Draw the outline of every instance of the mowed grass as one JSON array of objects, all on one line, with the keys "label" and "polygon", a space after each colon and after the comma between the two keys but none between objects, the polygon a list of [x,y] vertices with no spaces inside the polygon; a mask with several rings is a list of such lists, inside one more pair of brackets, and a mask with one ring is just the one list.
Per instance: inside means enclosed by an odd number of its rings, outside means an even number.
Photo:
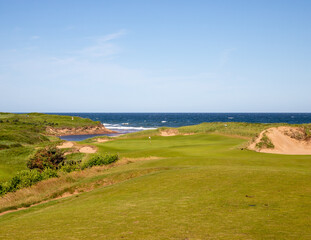
[{"label": "mowed grass", "polygon": [[136,158],[155,156],[160,159],[145,160],[109,169],[104,173],[118,176],[130,171],[140,171],[158,168],[158,171],[149,171],[145,174],[74,196],[49,202],[16,212],[0,216],[0,239],[311,239],[311,156],[292,156],[265,154],[239,149],[247,141],[242,139],[209,134],[166,137],[154,136],[150,142],[147,137],[122,139],[96,144],[100,152],[119,153],[121,157]]}]

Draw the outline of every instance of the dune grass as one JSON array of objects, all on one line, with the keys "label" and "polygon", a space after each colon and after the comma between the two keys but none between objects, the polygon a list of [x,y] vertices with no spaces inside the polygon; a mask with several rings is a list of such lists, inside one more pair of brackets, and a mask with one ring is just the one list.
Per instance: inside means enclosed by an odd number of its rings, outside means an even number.
[{"label": "dune grass", "polygon": [[311,156],[296,156],[265,154],[240,149],[247,140],[214,134],[196,134],[198,135],[164,137],[153,136],[151,141],[145,136],[122,139],[95,144],[101,153],[118,153],[120,157],[147,159],[93,173],[92,177],[83,179],[85,186],[99,179],[112,178],[111,184],[107,185],[100,181],[94,190],[66,198],[59,199],[16,212],[0,216],[0,239],[153,239],[311,239],[311,186]]}]

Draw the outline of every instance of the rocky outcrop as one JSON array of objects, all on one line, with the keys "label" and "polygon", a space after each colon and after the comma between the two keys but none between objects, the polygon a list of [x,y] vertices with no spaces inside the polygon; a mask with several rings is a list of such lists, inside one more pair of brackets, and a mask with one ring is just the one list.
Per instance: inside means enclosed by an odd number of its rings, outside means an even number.
[{"label": "rocky outcrop", "polygon": [[78,135],[97,134],[101,134],[118,133],[115,131],[113,131],[106,128],[101,124],[94,126],[89,126],[73,128],[59,128],[47,127],[46,129],[46,133],[49,135],[61,136],[72,135]]}]

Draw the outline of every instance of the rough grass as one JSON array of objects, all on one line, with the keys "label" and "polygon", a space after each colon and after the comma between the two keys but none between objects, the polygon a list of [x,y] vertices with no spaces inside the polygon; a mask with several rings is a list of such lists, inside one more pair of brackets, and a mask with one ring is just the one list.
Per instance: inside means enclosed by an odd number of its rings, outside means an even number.
[{"label": "rough grass", "polygon": [[15,114],[12,114],[0,113],[0,118],[5,124],[8,120],[11,123],[35,125],[36,126],[41,126],[45,127],[48,126],[52,126],[57,128],[68,127],[75,127],[94,126],[98,124],[100,122],[96,122],[89,119],[88,118],[74,117],[74,120],[72,120],[72,116],[58,115],[47,114],[39,113]]},{"label": "rough grass", "polygon": [[[233,136],[245,137],[250,139],[256,137],[264,130],[272,127],[287,126],[293,126],[293,127],[297,126],[302,127],[306,129],[311,129],[311,124],[294,124],[276,123],[270,124],[254,123],[232,122],[210,122],[208,123],[207,122],[196,125],[187,126],[176,128],[180,134],[190,134],[211,133],[220,134],[224,135]],[[164,131],[173,128],[162,127],[157,129],[127,134],[119,137],[124,139],[138,137],[159,136],[161,131]]]},{"label": "rough grass", "polygon": [[275,147],[271,140],[270,140],[266,134],[263,134],[261,139],[260,140],[256,145],[256,147],[260,149],[265,148],[273,149]]},{"label": "rough grass", "polygon": [[[164,137],[154,136],[150,142],[146,136],[115,140],[96,145],[101,153],[119,153],[120,157],[139,158],[151,156],[162,157],[157,159],[136,162],[97,172],[92,177],[80,178],[76,181],[73,177],[63,180],[67,183],[54,184],[58,187],[64,185],[64,193],[68,183],[73,185],[82,180],[85,187],[96,185],[94,190],[32,207],[28,209],[0,216],[0,239],[177,239],[311,239],[311,186],[311,156],[294,156],[265,154],[239,149],[247,140],[212,134],[196,134],[198,135]],[[105,185],[104,178],[114,179],[109,185]],[[49,185],[42,183],[42,187],[49,189]],[[44,190],[38,190],[38,194],[44,194]],[[128,177],[134,172],[134,177]],[[69,190],[74,191],[69,184]],[[153,168],[157,171],[150,172]]]},{"label": "rough grass", "polygon": [[36,148],[56,144],[60,142],[59,138],[45,135],[45,130],[47,126],[51,126],[55,128],[76,127],[93,126],[98,124],[100,122],[95,122],[91,120],[78,117],[74,117],[73,121],[71,116],[63,116],[35,113],[24,114],[0,113],[0,181],[6,180],[15,175],[17,171],[26,169],[26,162],[30,155],[34,152]]},{"label": "rough grass", "polygon": [[68,174],[59,172],[60,178],[54,178],[42,181],[30,187],[19,190],[15,192],[9,193],[2,197],[0,197],[0,213],[10,210],[14,210],[20,208],[28,207],[32,205],[68,195],[90,191],[96,188],[113,184],[133,178],[161,170],[165,170],[165,168],[156,168],[140,169],[125,171],[119,171],[112,173],[107,172],[107,169],[109,169],[131,163],[130,161],[126,160],[105,166],[95,167],[81,171],[72,172]]}]

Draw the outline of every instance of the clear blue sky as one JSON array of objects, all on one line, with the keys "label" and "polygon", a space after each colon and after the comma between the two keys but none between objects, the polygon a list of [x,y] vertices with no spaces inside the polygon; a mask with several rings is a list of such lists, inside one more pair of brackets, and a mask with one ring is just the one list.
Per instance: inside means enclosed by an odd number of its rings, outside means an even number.
[{"label": "clear blue sky", "polygon": [[42,112],[311,112],[311,1],[262,0],[200,1],[196,0],[190,1],[134,1],[103,0],[97,1],[63,1],[0,0],[0,111],[21,112],[37,111]]}]

